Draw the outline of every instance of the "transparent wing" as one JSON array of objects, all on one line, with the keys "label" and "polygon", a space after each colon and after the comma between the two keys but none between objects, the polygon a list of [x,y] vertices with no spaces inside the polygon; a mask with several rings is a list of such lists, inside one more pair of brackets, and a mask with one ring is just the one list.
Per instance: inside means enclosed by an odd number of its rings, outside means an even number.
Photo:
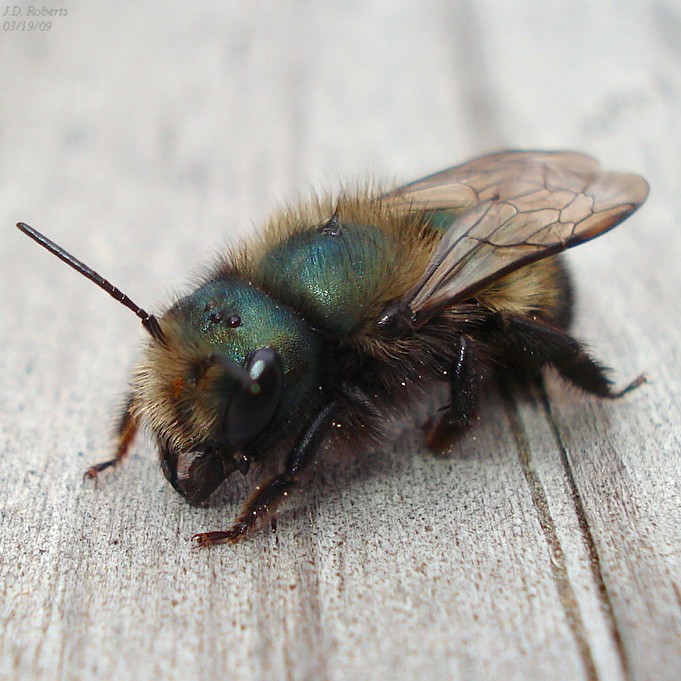
[{"label": "transparent wing", "polygon": [[409,212],[451,213],[453,222],[443,235],[422,278],[401,302],[410,308],[418,325],[445,308],[467,298],[501,277],[519,268],[593,238],[614,227],[637,209],[648,195],[648,183],[638,175],[604,171],[593,158],[576,152],[552,152],[508,151],[489,155],[440,172],[394,190],[383,197],[396,208]]}]

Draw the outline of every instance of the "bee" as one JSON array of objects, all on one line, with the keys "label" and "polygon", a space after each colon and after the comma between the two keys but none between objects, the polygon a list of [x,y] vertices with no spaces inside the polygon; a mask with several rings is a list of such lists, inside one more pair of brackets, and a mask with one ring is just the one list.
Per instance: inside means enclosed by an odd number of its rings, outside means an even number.
[{"label": "bee", "polygon": [[143,357],[133,372],[130,394],[118,423],[114,458],[92,466],[85,475],[91,478],[123,461],[140,426],[146,426],[157,443],[163,473],[175,490],[193,505],[202,502],[236,471],[245,474],[253,463],[281,460],[280,472],[259,485],[229,529],[197,534],[192,538],[200,546],[239,542],[267,521],[274,522],[283,503],[304,485],[322,448],[380,442],[386,419],[414,411],[435,385],[445,386],[449,396],[443,417],[453,430],[465,430],[475,417],[487,379],[512,375],[525,382],[538,380],[544,367],[552,367],[567,383],[601,398],[619,398],[645,381],[643,374],[617,391],[604,368],[569,331],[574,298],[560,252],[603,234],[630,216],[647,199],[648,183],[639,175],[604,171],[595,159],[577,152],[505,151],[477,158],[392,190],[346,191],[288,209],[270,221],[258,237],[224,255],[190,295],[178,298],[161,316],[150,315],[104,278],[28,225],[20,222],[17,227],[134,312],[149,334]]}]

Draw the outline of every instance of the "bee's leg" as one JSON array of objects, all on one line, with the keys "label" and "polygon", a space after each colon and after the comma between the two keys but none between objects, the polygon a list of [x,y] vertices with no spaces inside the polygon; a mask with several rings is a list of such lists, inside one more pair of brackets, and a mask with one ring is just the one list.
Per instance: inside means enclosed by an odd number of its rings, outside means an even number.
[{"label": "bee's leg", "polygon": [[139,425],[132,412],[132,408],[134,401],[134,396],[131,394],[126,401],[125,407],[118,421],[116,429],[117,444],[115,452],[115,456],[111,459],[91,466],[84,474],[84,478],[92,479],[96,479],[100,472],[110,467],[118,465],[126,456],[138,429]]},{"label": "bee's leg", "polygon": [[646,381],[645,376],[641,374],[620,390],[613,389],[612,382],[607,375],[609,370],[589,355],[580,342],[561,329],[537,318],[500,313],[498,316],[501,327],[498,339],[519,366],[526,370],[538,372],[545,365],[552,365],[563,378],[586,392],[606,398],[619,398]]},{"label": "bee's leg", "polygon": [[287,456],[284,472],[276,476],[260,487],[247,503],[231,528],[225,531],[218,531],[196,534],[192,538],[200,546],[208,546],[221,543],[235,543],[240,540],[265,519],[273,520],[277,509],[290,493],[298,488],[321,443],[328,432],[338,408],[338,402],[329,402],[322,408],[303,430],[296,444]]},{"label": "bee's leg", "polygon": [[444,416],[429,429],[426,435],[426,443],[430,451],[437,454],[443,453],[455,438],[471,425],[471,421],[478,408],[479,392],[478,377],[476,371],[477,363],[471,339],[465,336],[460,336],[456,362],[449,371],[450,399],[449,404],[440,410],[445,412]]},{"label": "bee's leg", "polygon": [[459,339],[459,348],[456,362],[451,370],[450,381],[451,403],[448,410],[448,416],[449,424],[455,428],[464,428],[469,426],[472,416],[476,413],[478,405],[478,387],[475,358],[470,339],[462,335]]}]

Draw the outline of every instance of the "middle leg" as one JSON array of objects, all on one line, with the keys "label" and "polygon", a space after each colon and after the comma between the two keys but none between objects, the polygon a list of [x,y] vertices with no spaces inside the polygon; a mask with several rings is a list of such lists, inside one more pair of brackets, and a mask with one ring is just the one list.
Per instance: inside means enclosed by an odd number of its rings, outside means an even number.
[{"label": "middle leg", "polygon": [[450,402],[439,411],[444,413],[442,417],[426,426],[426,445],[433,454],[443,454],[454,439],[470,427],[472,421],[478,410],[479,398],[479,372],[480,368],[478,359],[474,350],[474,343],[469,337],[461,335],[458,340],[459,344],[456,359],[449,371]]},{"label": "middle leg", "polygon": [[471,340],[462,335],[459,339],[459,345],[456,362],[452,368],[449,382],[450,386],[450,403],[448,411],[448,417],[449,425],[457,430],[468,427],[472,418],[477,411],[478,405],[478,382],[476,372],[477,368]]}]

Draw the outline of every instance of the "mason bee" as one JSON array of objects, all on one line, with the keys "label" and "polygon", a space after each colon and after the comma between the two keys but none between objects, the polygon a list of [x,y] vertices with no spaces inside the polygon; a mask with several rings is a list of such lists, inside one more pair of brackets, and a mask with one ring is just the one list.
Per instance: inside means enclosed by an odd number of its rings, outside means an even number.
[{"label": "mason bee", "polygon": [[648,183],[637,175],[604,171],[591,157],[575,152],[507,151],[487,155],[389,191],[347,191],[291,208],[271,220],[260,236],[224,255],[190,295],[180,298],[158,317],[146,312],[97,273],[23,222],[17,227],[136,313],[149,335],[144,355],[134,371],[129,396],[118,424],[115,457],[91,467],[85,475],[92,477],[124,460],[140,424],[146,426],[156,440],[164,474],[175,490],[193,505],[207,499],[227,477],[281,454],[281,472],[257,487],[230,529],[193,535],[200,546],[239,541],[267,520],[273,521],[283,501],[303,485],[322,446],[378,443],[386,418],[413,411],[435,384],[445,384],[449,397],[444,419],[455,430],[467,428],[476,413],[486,377],[514,375],[525,381],[537,380],[543,367],[553,367],[562,378],[583,391],[605,398],[618,398],[645,381],[643,375],[616,391],[605,370],[568,331],[572,315],[572,291],[560,252],[605,233],[631,215],[647,198]]}]

